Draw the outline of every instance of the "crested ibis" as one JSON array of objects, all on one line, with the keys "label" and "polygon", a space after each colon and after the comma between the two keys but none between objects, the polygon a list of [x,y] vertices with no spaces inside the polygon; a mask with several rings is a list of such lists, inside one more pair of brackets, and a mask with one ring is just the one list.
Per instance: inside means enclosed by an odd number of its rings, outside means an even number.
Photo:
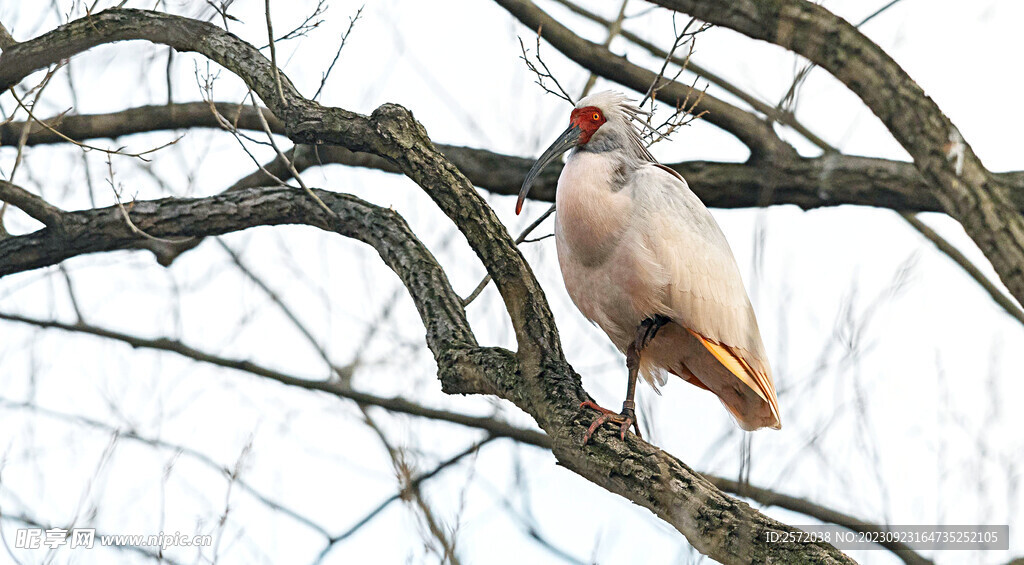
[{"label": "crested ibis", "polygon": [[742,429],[781,428],[778,403],[770,367],[754,313],[729,244],[716,221],[678,172],[657,162],[645,146],[635,124],[645,112],[620,93],[606,91],[583,98],[570,113],[570,125],[540,157],[524,180],[515,210],[518,215],[534,179],[544,167],[565,152],[572,149],[557,183],[555,237],[559,265],[568,294],[583,315],[602,329],[626,358],[628,377],[626,397],[620,414],[588,401],[580,405],[601,412],[585,434],[584,445],[606,421],[619,425],[621,439],[632,425],[639,437],[634,398],[638,375],[655,388],[666,383],[668,372],[717,396]]}]

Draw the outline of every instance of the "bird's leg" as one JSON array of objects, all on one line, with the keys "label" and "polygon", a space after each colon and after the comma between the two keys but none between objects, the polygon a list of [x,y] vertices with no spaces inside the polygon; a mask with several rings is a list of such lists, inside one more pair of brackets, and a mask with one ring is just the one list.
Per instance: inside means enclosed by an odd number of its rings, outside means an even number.
[{"label": "bird's leg", "polygon": [[671,320],[659,314],[646,319],[638,326],[635,340],[627,347],[626,356],[626,363],[628,371],[627,391],[621,413],[617,414],[610,410],[604,408],[589,400],[581,403],[580,408],[589,407],[602,413],[590,426],[584,437],[584,445],[588,443],[594,432],[602,425],[607,422],[613,422],[620,425],[620,439],[624,440],[625,434],[632,425],[637,436],[642,438],[635,415],[635,404],[634,400],[641,353],[655,336],[660,328]]}]

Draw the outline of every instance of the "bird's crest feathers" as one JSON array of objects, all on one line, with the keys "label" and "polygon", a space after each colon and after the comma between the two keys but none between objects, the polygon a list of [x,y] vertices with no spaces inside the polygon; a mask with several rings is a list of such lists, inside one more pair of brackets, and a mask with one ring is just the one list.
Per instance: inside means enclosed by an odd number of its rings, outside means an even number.
[{"label": "bird's crest feathers", "polygon": [[624,149],[630,150],[639,158],[650,162],[657,163],[646,147],[642,139],[642,129],[649,128],[646,118],[651,113],[636,105],[634,100],[619,92],[609,90],[592,94],[582,99],[576,104],[576,108],[595,107],[602,112],[607,121],[600,129],[607,130],[613,130],[624,135],[627,145]]}]

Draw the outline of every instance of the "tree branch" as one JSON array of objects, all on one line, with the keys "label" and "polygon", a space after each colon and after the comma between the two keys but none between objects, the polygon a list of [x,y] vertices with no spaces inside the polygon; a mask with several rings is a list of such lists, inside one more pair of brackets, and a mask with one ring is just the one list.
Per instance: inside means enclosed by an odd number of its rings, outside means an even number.
[{"label": "tree branch", "polygon": [[[721,489],[755,501],[765,506],[775,506],[803,514],[817,519],[823,522],[840,525],[852,531],[873,534],[888,531],[884,526],[873,524],[802,498],[792,496],[726,478],[705,475],[711,482]],[[898,541],[887,540],[878,543],[909,565],[928,565],[933,562],[925,558],[905,544]]]},{"label": "tree branch", "polygon": [[850,24],[819,5],[803,0],[652,0],[666,8],[685,12],[704,20],[783,47],[803,56],[828,71],[854,92],[879,118],[911,156],[945,212],[959,222],[989,260],[1018,302],[1024,303],[1024,216],[1013,206],[1010,188],[987,170],[957,129],[936,104],[887,53]]},{"label": "tree branch", "polygon": [[198,350],[178,341],[167,338],[144,338],[83,323],[69,324],[51,320],[44,320],[0,312],[0,320],[26,324],[45,329],[52,329],[95,336],[124,343],[134,348],[171,352],[196,361],[244,372],[272,380],[290,386],[323,392],[368,406],[375,406],[391,412],[448,422],[486,431],[494,437],[507,437],[525,444],[550,449],[550,443],[546,435],[542,432],[512,425],[492,417],[473,416],[429,407],[398,397],[381,397],[347,387],[336,381],[325,381],[305,379],[291,375],[244,360],[224,358]]},{"label": "tree branch", "polygon": [[[798,122],[793,114],[789,112],[784,112],[748,93],[724,78],[690,59],[685,61],[678,57],[670,57],[671,62],[681,66],[685,62],[687,70],[703,78],[742,100],[750,106],[770,119],[789,126],[816,145],[827,150],[832,150],[830,145]],[[669,53],[634,33],[628,30],[622,29],[620,33],[624,38],[647,51],[653,56],[664,59],[668,57]],[[587,19],[607,27],[611,22],[597,14],[569,0],[554,0],[573,12]]]},{"label": "tree branch", "polygon": [[61,225],[65,212],[47,202],[40,197],[20,187],[5,180],[0,180],[0,201],[6,202],[19,208],[31,217],[52,228],[57,228]]},{"label": "tree branch", "polygon": [[[766,163],[732,163],[693,161],[668,165],[684,175],[691,187],[708,207],[736,208],[791,204],[807,209],[848,204],[886,208],[898,211],[943,211],[931,188],[912,163],[875,158],[832,154],[809,159],[797,158]],[[106,114],[58,116],[45,121],[76,142],[100,138],[112,138],[153,131],[221,127],[205,101],[167,105],[143,106]],[[497,194],[516,195],[534,160],[460,146],[437,144],[437,148],[475,185]],[[310,146],[300,145],[286,152],[286,156],[299,171],[323,164],[337,164],[401,173],[396,165],[378,156],[331,145]],[[240,129],[263,131],[260,121],[253,106],[228,103],[215,103],[217,110]],[[552,202],[561,164],[552,162],[534,183],[530,198]],[[1024,213],[1024,171],[995,174],[1001,182],[1014,187],[1011,196],[1016,208]],[[36,124],[26,139],[26,146],[65,142],[61,137]],[[16,145],[25,122],[0,123],[0,146]],[[276,182],[260,169],[234,183],[231,189],[272,185]],[[264,165],[270,173],[281,179],[291,178],[287,164],[278,157]],[[262,112],[274,134],[286,135],[284,123],[263,107]]]},{"label": "tree branch", "polygon": [[[623,85],[641,94],[646,93],[657,78],[657,74],[645,68],[634,64],[604,47],[580,37],[528,0],[494,0],[531,30],[540,30],[543,39],[572,60],[594,73]],[[704,94],[700,103],[693,112],[697,114],[703,111],[708,112],[703,119],[734,135],[751,150],[751,160],[755,161],[763,157],[791,157],[796,155],[796,151],[776,134],[769,123],[754,115],[708,94]],[[674,107],[681,107],[701,96],[701,92],[679,82],[671,82],[659,88],[658,100]]]}]

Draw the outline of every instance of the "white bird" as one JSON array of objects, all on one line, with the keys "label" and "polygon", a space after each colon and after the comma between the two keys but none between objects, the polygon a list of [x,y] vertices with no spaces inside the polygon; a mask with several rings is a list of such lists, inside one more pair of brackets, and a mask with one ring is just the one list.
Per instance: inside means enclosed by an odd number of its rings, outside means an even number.
[{"label": "white bird", "polygon": [[781,427],[772,373],[754,314],[730,246],[714,218],[679,173],[657,162],[645,147],[633,122],[645,113],[622,94],[608,91],[582,98],[570,115],[570,126],[538,159],[523,183],[516,209],[518,215],[533,181],[542,168],[568,150],[572,149],[557,183],[555,233],[557,254],[567,293],[585,317],[599,326],[626,357],[629,374],[626,398],[619,414],[588,401],[581,404],[602,412],[585,435],[584,444],[601,424],[611,421],[619,425],[621,439],[632,424],[638,435],[634,398],[638,373],[657,391],[671,373],[718,396],[743,430]]}]

